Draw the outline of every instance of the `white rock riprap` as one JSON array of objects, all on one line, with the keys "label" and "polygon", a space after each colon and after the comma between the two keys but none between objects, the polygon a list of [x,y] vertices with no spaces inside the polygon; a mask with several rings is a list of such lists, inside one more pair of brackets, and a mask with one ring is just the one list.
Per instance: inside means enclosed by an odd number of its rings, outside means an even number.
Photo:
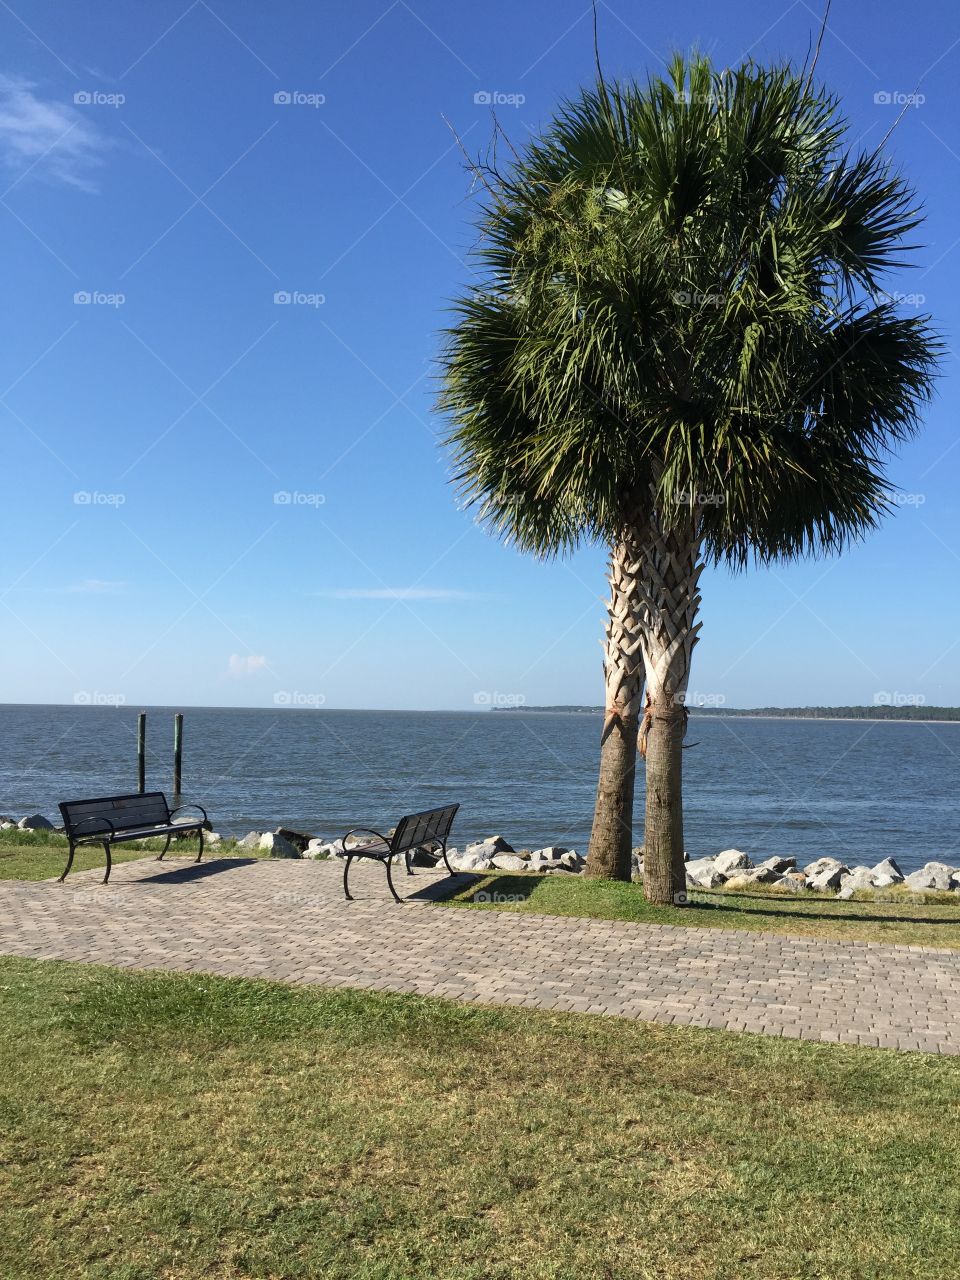
[{"label": "white rock riprap", "polygon": [[687,886],[711,889],[719,887],[725,883],[727,877],[717,869],[716,860],[712,858],[703,858],[690,861],[686,865]]},{"label": "white rock riprap", "polygon": [[285,859],[299,859],[303,856],[285,837],[277,833],[272,832],[261,835],[259,842],[259,849],[267,852],[270,858]]},{"label": "white rock riprap", "polygon": [[[774,855],[755,865],[748,855],[737,849],[728,849],[717,855],[689,860],[686,867],[688,888],[746,890],[755,885],[769,885],[783,892],[813,891],[833,894],[846,901],[862,890],[880,890],[902,886],[919,892],[944,891],[956,892],[960,897],[960,869],[941,862],[929,862],[921,869],[905,877],[895,860],[887,857],[871,868],[860,864],[852,868],[832,856],[818,858],[799,870],[796,857]],[[634,850],[634,876],[643,879],[643,849]]]},{"label": "white rock riprap", "polygon": [[318,860],[342,855],[342,845],[340,841],[328,841],[318,838],[311,838],[303,854],[304,858]]},{"label": "white rock riprap", "polygon": [[904,884],[907,888],[922,891],[947,891],[960,887],[960,874],[957,869],[944,863],[930,861],[922,868],[905,877]]}]

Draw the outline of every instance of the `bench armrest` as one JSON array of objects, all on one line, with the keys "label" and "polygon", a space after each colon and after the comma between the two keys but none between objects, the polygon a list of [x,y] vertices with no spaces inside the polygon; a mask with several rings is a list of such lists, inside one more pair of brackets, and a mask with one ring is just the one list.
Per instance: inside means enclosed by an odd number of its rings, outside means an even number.
[{"label": "bench armrest", "polygon": [[341,846],[344,853],[350,852],[346,845],[346,842],[350,836],[362,833],[375,836],[388,848],[390,847],[390,841],[378,831],[371,829],[358,827],[350,830],[341,838]]},{"label": "bench armrest", "polygon": [[203,822],[208,824],[209,820],[207,812],[200,804],[194,804],[188,803],[179,805],[170,811],[170,818],[173,819],[174,815],[185,809],[191,808],[199,809],[203,816]]},{"label": "bench armrest", "polygon": [[110,820],[105,817],[99,816],[91,816],[86,818],[81,819],[76,823],[71,823],[69,830],[65,833],[69,836],[76,832],[78,828],[90,822],[105,823],[107,828],[101,834],[114,834],[116,831],[116,827]]}]

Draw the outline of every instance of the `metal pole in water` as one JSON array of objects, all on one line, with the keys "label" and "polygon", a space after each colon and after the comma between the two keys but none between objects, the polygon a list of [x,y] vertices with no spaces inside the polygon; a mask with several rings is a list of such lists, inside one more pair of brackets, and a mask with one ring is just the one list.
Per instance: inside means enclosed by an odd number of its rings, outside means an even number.
[{"label": "metal pole in water", "polygon": [[180,800],[182,787],[182,756],[183,734],[183,713],[175,713],[174,736],[174,794],[176,802]]},{"label": "metal pole in water", "polygon": [[138,790],[141,794],[145,791],[145,752],[146,730],[146,713],[142,711],[138,714],[137,735],[137,768]]}]

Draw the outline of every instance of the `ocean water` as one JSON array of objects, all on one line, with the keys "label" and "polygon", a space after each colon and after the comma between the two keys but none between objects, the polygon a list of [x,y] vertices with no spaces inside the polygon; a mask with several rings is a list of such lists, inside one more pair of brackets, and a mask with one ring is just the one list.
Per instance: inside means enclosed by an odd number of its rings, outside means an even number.
[{"label": "ocean water", "polygon": [[[354,825],[390,826],[403,812],[460,801],[453,844],[500,832],[517,848],[561,844],[586,852],[595,790],[601,717],[582,713],[389,712],[320,710],[185,708],[183,797],[205,805],[216,829],[227,835],[284,825],[327,837]],[[893,723],[693,717],[685,753],[685,846],[693,858],[736,846],[757,859],[773,854],[794,855],[804,861],[829,853],[855,865],[893,856],[906,871],[932,858],[960,864],[958,797],[960,723]],[[59,823],[58,801],[136,789],[136,708],[0,705],[0,813],[17,817],[37,810]],[[147,789],[172,790],[173,709],[147,709]],[[635,841],[642,840],[642,781]]]}]

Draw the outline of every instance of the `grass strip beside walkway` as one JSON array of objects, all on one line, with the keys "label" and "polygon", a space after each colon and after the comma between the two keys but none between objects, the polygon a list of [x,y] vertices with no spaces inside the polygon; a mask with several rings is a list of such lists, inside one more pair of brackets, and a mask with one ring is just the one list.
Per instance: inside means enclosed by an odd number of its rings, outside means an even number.
[{"label": "grass strip beside walkway", "polygon": [[496,873],[472,876],[470,884],[442,902],[444,906],[656,924],[760,931],[821,938],[838,942],[861,941],[960,949],[960,894],[887,894],[884,899],[862,894],[847,902],[819,893],[775,893],[758,886],[746,894],[732,891],[691,891],[687,907],[655,907],[644,898],[642,884],[585,879],[581,876]]},{"label": "grass strip beside walkway", "polygon": [[439,1000],[352,991],[308,991],[268,983],[171,974],[138,974],[76,964],[0,958],[0,1274],[31,1280],[81,1276],[88,1280],[284,1278],[526,1280],[854,1277],[941,1279],[953,1267],[960,1182],[960,1130],[955,1123],[960,1061],[589,1017],[479,1008]]}]

